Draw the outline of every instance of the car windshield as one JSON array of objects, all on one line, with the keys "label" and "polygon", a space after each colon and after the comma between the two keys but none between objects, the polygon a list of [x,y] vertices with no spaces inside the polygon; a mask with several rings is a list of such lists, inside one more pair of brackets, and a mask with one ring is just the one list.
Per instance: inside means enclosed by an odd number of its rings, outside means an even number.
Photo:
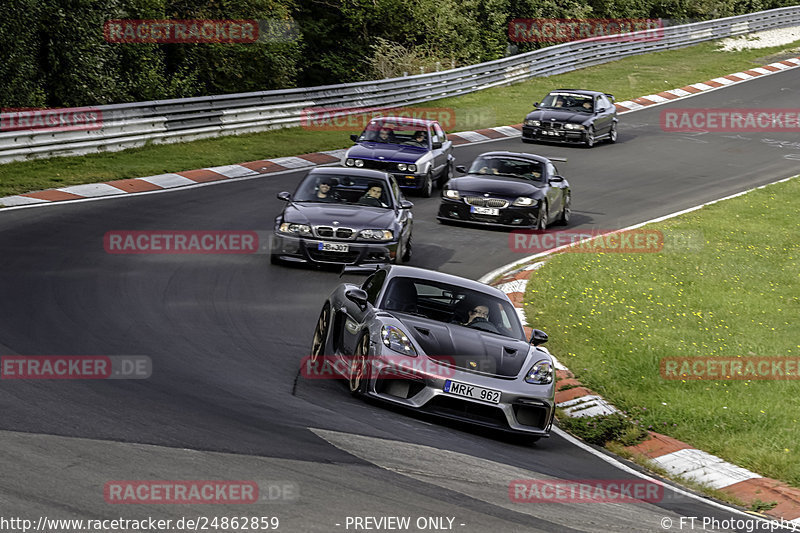
[{"label": "car windshield", "polygon": [[475,174],[486,175],[487,177],[498,176],[519,178],[531,181],[543,181],[543,166],[540,162],[524,159],[507,157],[491,156],[481,156],[474,160],[469,170],[469,174]]},{"label": "car windshield", "polygon": [[322,174],[311,172],[298,187],[293,197],[293,202],[307,202],[365,206],[392,209],[393,205],[387,183],[381,180],[343,174]]},{"label": "car windshield", "polygon": [[390,144],[399,144],[422,149],[428,149],[428,129],[426,124],[414,119],[373,119],[367,126],[359,137],[359,141],[365,141]]},{"label": "car windshield", "polygon": [[575,93],[559,92],[550,92],[542,101],[539,105],[539,108],[560,109],[571,111],[593,113],[593,100],[592,96],[584,95]]},{"label": "car windshield", "polygon": [[517,339],[526,340],[523,329],[518,316],[510,302],[486,293],[442,282],[401,277],[395,277],[388,283],[381,306],[388,311],[397,311],[441,322],[453,324]]}]

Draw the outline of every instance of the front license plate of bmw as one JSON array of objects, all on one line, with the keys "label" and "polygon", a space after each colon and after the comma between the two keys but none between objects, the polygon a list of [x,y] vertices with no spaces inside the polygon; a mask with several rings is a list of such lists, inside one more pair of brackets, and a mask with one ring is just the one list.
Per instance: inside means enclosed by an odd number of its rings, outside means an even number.
[{"label": "front license plate of bmw", "polygon": [[447,393],[464,397],[485,401],[496,404],[500,402],[501,392],[496,390],[488,389],[451,380],[446,380],[443,390]]},{"label": "front license plate of bmw", "polygon": [[471,212],[482,215],[488,215],[499,216],[499,208],[487,208],[483,207],[471,206]]},{"label": "front license plate of bmw", "polygon": [[318,245],[318,250],[324,251],[343,252],[349,252],[349,245],[345,244],[335,243],[327,243],[320,242]]}]

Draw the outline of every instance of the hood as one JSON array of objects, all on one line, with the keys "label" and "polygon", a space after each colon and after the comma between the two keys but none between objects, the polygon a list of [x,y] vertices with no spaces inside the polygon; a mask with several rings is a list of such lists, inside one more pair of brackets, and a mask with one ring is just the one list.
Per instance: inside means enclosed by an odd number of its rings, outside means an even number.
[{"label": "hood", "polygon": [[377,160],[391,162],[414,163],[428,151],[426,149],[417,147],[392,144],[369,142],[362,142],[350,148],[347,153],[347,158]]},{"label": "hood", "polygon": [[527,196],[539,199],[543,197],[544,193],[541,188],[545,186],[545,182],[540,182],[542,186],[538,187],[532,182],[516,178],[490,177],[470,174],[465,176],[453,178],[447,183],[447,188],[457,190],[463,195],[481,195],[488,193],[493,197],[502,197],[512,199],[522,196]]},{"label": "hood", "polygon": [[317,203],[300,203],[287,205],[283,216],[285,221],[300,224],[308,224],[313,226],[322,225],[332,226],[334,221],[338,221],[338,226],[356,229],[391,229],[394,221],[394,211],[390,209],[356,205],[344,205]]},{"label": "hood", "polygon": [[397,318],[403,323],[405,333],[414,337],[429,358],[442,360],[444,364],[451,364],[462,370],[505,377],[516,377],[522,370],[527,357],[530,345],[524,341],[480,331],[455,324],[448,324],[419,317],[398,314]]},{"label": "hood", "polygon": [[564,111],[552,109],[542,109],[540,110],[534,110],[526,116],[526,120],[530,120],[551,121],[565,123],[573,123],[582,124],[588,122],[593,117],[592,113]]}]

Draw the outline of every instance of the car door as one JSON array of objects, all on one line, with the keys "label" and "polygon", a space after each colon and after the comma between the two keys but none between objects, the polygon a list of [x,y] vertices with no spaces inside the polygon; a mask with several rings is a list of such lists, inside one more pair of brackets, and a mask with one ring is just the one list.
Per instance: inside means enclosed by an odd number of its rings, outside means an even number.
[{"label": "car door", "polygon": [[615,109],[613,105],[604,95],[600,95],[595,98],[594,108],[596,113],[595,124],[595,130],[597,135],[601,135],[609,133],[612,123]]},{"label": "car door", "polygon": [[548,200],[549,211],[551,219],[556,213],[560,213],[563,207],[563,197],[562,190],[559,183],[550,184],[550,178],[558,174],[558,170],[553,163],[549,162],[546,165],[546,175],[548,180],[546,196]]},{"label": "car door", "polygon": [[390,183],[390,188],[395,208],[397,222],[401,230],[401,239],[407,243],[412,229],[412,222],[413,216],[410,209],[400,209],[400,203],[405,200],[405,199],[394,177],[390,175],[389,179]]},{"label": "car door", "polygon": [[[431,140],[432,152],[434,164],[434,176],[441,176],[446,169],[450,154],[452,151],[452,142],[447,140],[446,135],[437,121],[432,123],[431,130],[432,135]],[[441,143],[441,147],[437,148],[433,148],[433,143]]]}]

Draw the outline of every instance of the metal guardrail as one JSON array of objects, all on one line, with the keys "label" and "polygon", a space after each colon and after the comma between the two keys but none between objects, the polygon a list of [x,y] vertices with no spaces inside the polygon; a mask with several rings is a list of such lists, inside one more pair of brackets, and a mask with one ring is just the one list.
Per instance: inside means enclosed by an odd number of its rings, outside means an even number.
[{"label": "metal guardrail", "polygon": [[[782,27],[800,25],[800,5],[726,18],[627,34],[623,39],[618,36],[569,42],[484,63],[434,73],[347,84],[100,106],[96,107],[102,114],[102,127],[92,130],[74,131],[30,130],[0,131],[0,163],[27,159],[120,150],[150,143],[179,142],[222,135],[248,133],[278,128],[299,126],[307,108],[334,107],[348,109],[403,106],[465,94],[493,87],[512,84],[534,77],[554,75],[634,55],[688,46],[708,41]],[[653,38],[653,31],[659,32],[657,38]]]}]

